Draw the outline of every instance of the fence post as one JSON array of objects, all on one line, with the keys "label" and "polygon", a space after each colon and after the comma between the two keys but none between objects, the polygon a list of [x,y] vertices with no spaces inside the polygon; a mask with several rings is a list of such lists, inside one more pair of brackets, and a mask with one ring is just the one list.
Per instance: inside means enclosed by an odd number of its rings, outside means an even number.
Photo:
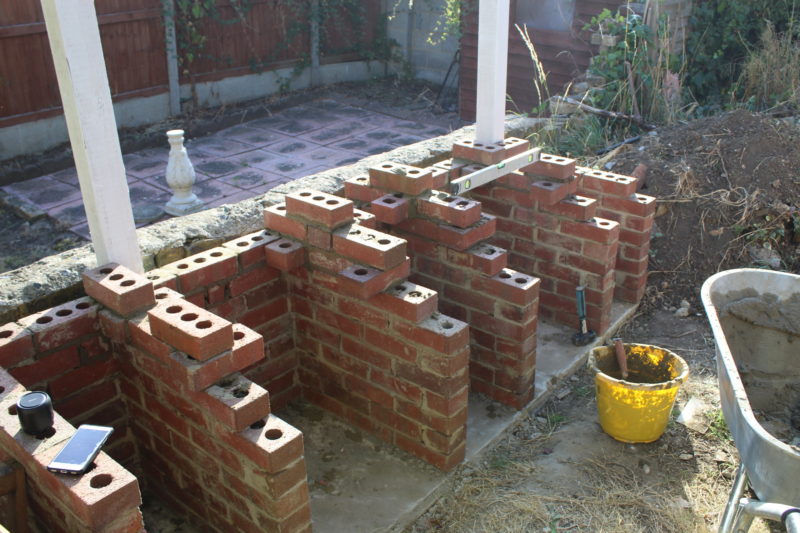
[{"label": "fence post", "polygon": [[320,63],[320,30],[319,26],[320,10],[319,0],[311,0],[310,44],[311,46],[310,52],[311,66],[310,74],[311,78],[310,82],[312,87],[320,85],[321,80]]},{"label": "fence post", "polygon": [[138,244],[123,161],[120,146],[94,2],[83,0],[42,0],[42,6],[65,116],[92,240],[99,265],[115,262],[121,264],[138,273],[143,273],[143,265]]},{"label": "fence post", "polygon": [[503,139],[505,135],[505,117],[508,47],[509,13],[510,13],[509,0],[480,0],[479,12],[476,113],[476,128],[475,141],[486,144],[490,144]]},{"label": "fence post", "polygon": [[181,111],[180,100],[180,89],[175,24],[174,20],[175,8],[174,0],[162,0],[162,7],[165,32],[165,48],[169,89],[170,116],[174,116],[179,115]]}]

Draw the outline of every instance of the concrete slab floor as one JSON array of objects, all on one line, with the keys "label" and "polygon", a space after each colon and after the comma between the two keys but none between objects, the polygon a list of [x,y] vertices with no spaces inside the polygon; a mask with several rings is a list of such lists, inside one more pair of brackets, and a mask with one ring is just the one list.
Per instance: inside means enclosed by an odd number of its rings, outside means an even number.
[{"label": "concrete slab floor", "polygon": [[[450,474],[444,473],[414,457],[364,433],[331,414],[305,402],[298,402],[276,414],[303,431],[314,529],[315,533],[364,533],[400,531],[420,515],[446,487]],[[614,303],[612,326],[606,335],[586,347],[576,347],[570,342],[575,328],[545,323],[539,323],[535,397],[525,410],[517,411],[477,394],[470,394],[469,405],[466,463],[478,460],[481,454],[502,437],[505,431],[527,412],[541,406],[559,387],[563,381],[585,363],[591,348],[599,345],[634,315],[636,305]]]}]

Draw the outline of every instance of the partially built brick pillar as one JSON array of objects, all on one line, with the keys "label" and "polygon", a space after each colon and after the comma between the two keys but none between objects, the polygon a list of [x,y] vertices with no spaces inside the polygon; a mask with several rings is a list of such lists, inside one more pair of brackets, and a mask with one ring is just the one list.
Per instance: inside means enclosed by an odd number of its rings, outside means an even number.
[{"label": "partially built brick pillar", "polygon": [[[84,273],[86,291],[105,309],[84,298],[0,328],[0,359],[17,375],[54,396],[55,406],[75,413],[73,419],[115,425],[115,438],[106,449],[120,455],[148,488],[196,522],[214,531],[265,531],[290,532],[310,530],[310,512],[301,433],[270,413],[268,392],[238,373],[264,358],[263,338],[242,324],[234,324],[184,299],[182,295],[163,286],[155,292],[151,282],[115,264]],[[44,467],[73,428],[57,415],[55,433],[38,445],[14,427],[16,419],[3,403],[4,418],[0,442],[25,467],[32,484],[32,505],[48,531],[137,531],[142,530],[137,479],[101,453],[94,471],[74,477],[46,473]],[[229,282],[238,274],[235,254],[233,271],[201,256],[192,275]],[[2,392],[2,402],[12,402],[25,390],[10,381]],[[208,255],[214,259],[226,256],[213,249]]]},{"label": "partially built brick pillar", "polygon": [[[597,199],[576,195],[578,185],[574,160],[543,154],[539,161],[473,191],[470,196],[482,202],[485,208],[498,218],[497,241],[510,250],[509,264],[524,272],[529,272],[541,278],[540,315],[545,318],[572,326],[577,326],[575,294],[578,285],[586,288],[587,317],[590,328],[599,333],[605,332],[611,324],[611,314],[615,285],[615,271],[620,228],[617,222],[596,216]],[[473,164],[460,169],[464,175],[479,169],[483,166]]]},{"label": "partially built brick pillar", "polygon": [[615,264],[615,297],[623,302],[638,303],[645,293],[649,258],[651,232],[655,215],[656,201],[655,197],[637,193],[638,178],[577,166],[575,173],[578,179],[578,189],[598,199],[597,215],[620,223],[619,246],[617,260]]},{"label": "partially built brick pillar", "polygon": [[[386,161],[370,169],[369,175],[349,179],[345,185],[345,195],[356,200],[374,215],[383,229],[407,240],[413,261],[411,279],[439,292],[440,307],[444,312],[469,324],[471,337],[470,366],[470,384],[472,389],[510,406],[521,408],[532,399],[535,368],[539,279],[507,268],[507,251],[490,243],[496,231],[496,217],[484,214],[479,202],[433,190],[446,185],[453,169],[447,164],[421,169]],[[510,143],[516,151],[526,149],[527,143],[521,141]]]},{"label": "partially built brick pillar", "polygon": [[368,432],[415,455],[446,471],[453,468],[465,457],[468,383],[469,336],[467,324],[437,312],[437,292],[408,281],[411,265],[405,240],[374,230],[374,217],[355,209],[352,201],[308,189],[287,195],[286,202],[265,209],[265,226],[285,237],[267,246],[267,263],[283,271],[290,287],[292,311],[295,315],[296,340],[299,363],[299,380],[306,398]]}]

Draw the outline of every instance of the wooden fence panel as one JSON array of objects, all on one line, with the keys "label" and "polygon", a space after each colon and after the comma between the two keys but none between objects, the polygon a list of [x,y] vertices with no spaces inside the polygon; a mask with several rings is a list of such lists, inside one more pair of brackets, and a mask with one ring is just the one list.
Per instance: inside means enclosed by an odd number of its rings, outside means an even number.
[{"label": "wooden fence panel", "polygon": [[[219,0],[220,18],[234,23],[205,22],[199,30],[208,38],[201,56],[189,65],[191,72],[181,67],[181,80],[200,82],[270,70],[295,64],[310,55],[309,13],[295,11],[279,0],[249,0],[250,8],[241,21],[228,0]],[[39,0],[0,0],[0,128],[56,115],[61,112],[61,103]],[[112,95],[115,100],[168,92],[168,77],[161,0],[96,0],[98,20]],[[361,59],[368,48],[351,45],[358,39],[369,44],[377,33],[377,26],[381,16],[380,3],[369,0],[363,7],[363,21],[354,24],[344,15],[326,25],[327,37],[323,61],[329,62]]]},{"label": "wooden fence panel", "polygon": [[[39,0],[15,0],[0,8],[0,103],[0,128],[61,113],[60,96]],[[168,91],[167,82],[164,31],[159,0],[109,0],[98,3],[98,20],[112,95],[116,99],[160,93]]]}]

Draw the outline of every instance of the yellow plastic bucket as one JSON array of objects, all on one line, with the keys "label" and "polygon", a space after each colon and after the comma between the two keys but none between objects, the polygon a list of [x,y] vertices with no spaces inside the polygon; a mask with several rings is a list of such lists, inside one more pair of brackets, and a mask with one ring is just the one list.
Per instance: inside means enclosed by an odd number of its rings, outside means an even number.
[{"label": "yellow plastic bucket", "polygon": [[595,372],[596,395],[599,421],[604,431],[616,440],[631,443],[645,443],[657,440],[664,433],[680,385],[688,378],[688,366],[684,360],[672,352],[652,345],[634,344],[625,344],[629,376],[623,381],[614,346],[594,347],[589,359],[589,367]]}]

